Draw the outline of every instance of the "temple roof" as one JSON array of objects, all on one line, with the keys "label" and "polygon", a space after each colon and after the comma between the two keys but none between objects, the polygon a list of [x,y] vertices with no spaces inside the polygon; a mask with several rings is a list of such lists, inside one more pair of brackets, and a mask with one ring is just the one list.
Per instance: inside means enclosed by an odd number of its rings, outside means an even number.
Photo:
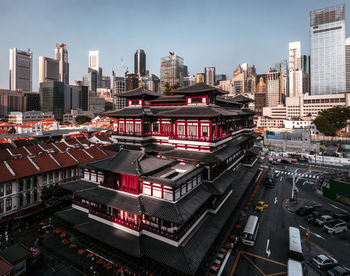
[{"label": "temple roof", "polygon": [[184,96],[185,95],[174,95],[172,96],[162,95],[157,98],[153,100],[150,100],[151,103],[156,103],[173,102],[185,102],[186,100]]},{"label": "temple roof", "polygon": [[88,164],[86,165],[90,168],[99,169],[99,170],[108,171],[116,173],[120,173],[130,175],[135,175],[135,176],[154,171],[171,164],[174,161],[159,158],[147,155],[137,150],[130,150],[122,149],[118,154],[111,158]]},{"label": "temple roof", "polygon": [[137,97],[142,98],[146,97],[150,99],[153,98],[153,99],[158,97],[162,95],[159,93],[153,92],[143,88],[140,87],[138,88],[121,93],[117,94],[118,97],[132,98],[136,98]]},{"label": "temple roof", "polygon": [[232,101],[233,101],[241,103],[244,103],[253,102],[253,100],[247,97],[240,95],[238,95],[234,97],[233,96]]},{"label": "temple roof", "polygon": [[196,83],[196,84],[189,86],[179,88],[171,91],[174,94],[183,94],[202,93],[209,92],[215,94],[220,94],[225,95],[223,94],[228,94],[228,92],[214,87],[212,87],[203,83]]},{"label": "temple roof", "polygon": [[230,116],[234,116],[239,114],[239,111],[231,110],[227,109],[214,105],[200,105],[196,106],[184,106],[170,109],[169,111],[164,111],[159,113],[158,115],[164,117],[194,117],[192,118],[204,117],[208,118],[209,117]]}]

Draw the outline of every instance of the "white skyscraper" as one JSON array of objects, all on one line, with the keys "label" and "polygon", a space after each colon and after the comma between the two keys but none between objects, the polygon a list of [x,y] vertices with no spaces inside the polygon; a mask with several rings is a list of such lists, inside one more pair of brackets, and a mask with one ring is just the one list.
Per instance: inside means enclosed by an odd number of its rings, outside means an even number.
[{"label": "white skyscraper", "polygon": [[89,68],[91,68],[97,71],[99,71],[99,51],[97,50],[93,50],[89,51]]},{"label": "white skyscraper", "polygon": [[67,44],[61,43],[60,42],[56,44],[55,53],[55,59],[59,61],[59,81],[66,83],[64,84],[69,84],[69,70],[68,55],[68,51],[66,45]]},{"label": "white skyscraper", "polygon": [[290,97],[294,97],[302,95],[303,91],[303,75],[301,59],[301,45],[300,41],[296,41],[294,42],[290,42],[289,45],[289,95]]},{"label": "white skyscraper", "polygon": [[32,91],[32,53],[28,48],[28,51],[23,51],[16,49],[18,48],[14,48],[9,51],[10,54],[9,63],[10,78],[9,87],[10,90],[15,90]]}]

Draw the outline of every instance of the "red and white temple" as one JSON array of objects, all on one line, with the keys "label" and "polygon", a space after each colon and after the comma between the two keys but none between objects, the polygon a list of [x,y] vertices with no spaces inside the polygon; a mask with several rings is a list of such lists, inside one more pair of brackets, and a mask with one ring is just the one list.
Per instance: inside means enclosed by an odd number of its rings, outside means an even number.
[{"label": "red and white temple", "polygon": [[58,221],[69,227],[72,232],[96,241],[117,254],[126,256],[137,264],[138,260],[150,260],[172,271],[187,274],[195,274],[210,248],[247,187],[240,183],[236,183],[234,171],[238,169],[246,152],[252,147],[254,141],[253,130],[253,112],[242,108],[241,103],[224,98],[226,92],[201,84],[174,90],[172,96],[166,96],[139,88],[119,95],[127,99],[127,108],[104,114],[114,120],[114,131],[112,139],[119,151],[117,155],[104,160],[87,163],[80,166],[83,177],[79,180],[61,185],[73,193],[72,209],[56,213]]}]

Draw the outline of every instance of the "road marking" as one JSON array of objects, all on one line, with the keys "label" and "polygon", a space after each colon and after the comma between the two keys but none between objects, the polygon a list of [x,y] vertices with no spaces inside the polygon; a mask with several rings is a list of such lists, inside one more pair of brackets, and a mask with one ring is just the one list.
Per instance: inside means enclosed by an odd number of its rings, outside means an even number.
[{"label": "road marking", "polygon": [[[316,233],[309,231],[309,232],[315,236],[324,240],[327,240],[324,238],[320,235]],[[301,225],[298,226],[304,230],[306,230],[306,228]]]},{"label": "road marking", "polygon": [[337,206],[330,203],[328,204],[334,208],[338,209],[344,212],[345,213],[347,213],[347,211]]},{"label": "road marking", "polygon": [[242,255],[247,255],[255,257],[263,260],[277,264],[282,266],[287,267],[287,264],[282,263],[274,260],[273,259],[269,259],[255,254],[245,251],[241,251]]},{"label": "road marking", "polygon": [[252,261],[249,257],[244,254],[243,255],[256,269],[264,276],[266,276],[266,274]]},{"label": "road marking", "polygon": [[275,197],[274,203],[275,205],[278,201],[277,197]]},{"label": "road marking", "polygon": [[275,276],[280,275],[287,274],[287,271],[283,272],[281,272],[270,274],[265,275],[267,276]]},{"label": "road marking", "polygon": [[241,249],[238,253],[238,254],[234,263],[233,267],[231,271],[230,276],[233,276],[237,266],[238,262],[240,258],[241,252],[242,252]]},{"label": "road marking", "polygon": [[271,250],[269,248],[269,242],[270,242],[268,238],[267,240],[266,253],[268,257],[270,256],[271,252]]}]

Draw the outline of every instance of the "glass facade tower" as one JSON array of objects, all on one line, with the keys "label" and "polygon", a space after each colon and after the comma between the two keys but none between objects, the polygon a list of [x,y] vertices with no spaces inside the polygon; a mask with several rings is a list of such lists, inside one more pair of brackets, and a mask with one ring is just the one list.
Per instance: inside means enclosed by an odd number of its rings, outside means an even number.
[{"label": "glass facade tower", "polygon": [[343,4],[310,12],[310,35],[311,75],[311,95],[319,95],[343,93],[346,91],[345,54],[345,5]]}]

